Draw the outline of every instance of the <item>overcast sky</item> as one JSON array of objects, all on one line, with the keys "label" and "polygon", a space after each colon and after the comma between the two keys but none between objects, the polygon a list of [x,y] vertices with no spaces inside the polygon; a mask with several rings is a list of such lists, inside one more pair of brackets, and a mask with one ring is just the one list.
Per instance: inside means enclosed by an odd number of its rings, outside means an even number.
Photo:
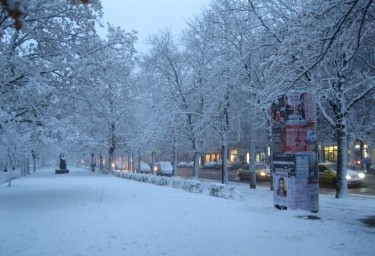
[{"label": "overcast sky", "polygon": [[149,34],[154,34],[165,28],[171,28],[173,33],[177,35],[181,29],[186,28],[185,20],[192,18],[194,14],[199,14],[203,7],[208,5],[211,0],[102,0],[102,4],[104,13],[104,21],[120,27],[128,32],[134,30],[138,31],[138,42],[137,47],[140,51],[146,49],[144,42]]}]

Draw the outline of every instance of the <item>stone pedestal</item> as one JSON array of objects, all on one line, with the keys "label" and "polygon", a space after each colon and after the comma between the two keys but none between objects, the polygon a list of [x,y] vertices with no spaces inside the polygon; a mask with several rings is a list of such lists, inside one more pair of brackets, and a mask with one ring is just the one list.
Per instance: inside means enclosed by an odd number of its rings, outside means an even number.
[{"label": "stone pedestal", "polygon": [[55,172],[57,174],[69,173],[69,170],[67,169],[56,169]]}]

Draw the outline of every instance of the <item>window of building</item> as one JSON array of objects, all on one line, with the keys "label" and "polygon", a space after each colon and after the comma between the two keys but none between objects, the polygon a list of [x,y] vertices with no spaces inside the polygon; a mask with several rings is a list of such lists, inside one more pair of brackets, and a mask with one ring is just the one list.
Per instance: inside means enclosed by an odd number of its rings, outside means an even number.
[{"label": "window of building", "polygon": [[237,149],[231,149],[230,152],[230,158],[229,158],[232,163],[236,162],[238,157],[237,153],[238,155]]},{"label": "window of building", "polygon": [[205,156],[205,162],[219,161],[220,159],[220,154],[218,153],[207,153]]},{"label": "window of building", "polygon": [[337,162],[337,146],[328,146],[324,147],[324,161],[327,162]]}]

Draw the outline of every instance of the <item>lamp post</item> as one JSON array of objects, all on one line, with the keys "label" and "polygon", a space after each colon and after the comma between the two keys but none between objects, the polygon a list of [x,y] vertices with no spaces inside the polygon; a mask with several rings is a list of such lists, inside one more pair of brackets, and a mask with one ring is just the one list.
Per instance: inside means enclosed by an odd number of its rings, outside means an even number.
[{"label": "lamp post", "polygon": [[255,189],[256,187],[256,180],[255,163],[256,159],[255,152],[255,135],[253,123],[254,123],[254,118],[252,114],[252,111],[248,111],[250,112],[250,123],[249,127],[250,147],[250,161],[249,165],[250,175],[249,181],[250,179],[250,189]]}]

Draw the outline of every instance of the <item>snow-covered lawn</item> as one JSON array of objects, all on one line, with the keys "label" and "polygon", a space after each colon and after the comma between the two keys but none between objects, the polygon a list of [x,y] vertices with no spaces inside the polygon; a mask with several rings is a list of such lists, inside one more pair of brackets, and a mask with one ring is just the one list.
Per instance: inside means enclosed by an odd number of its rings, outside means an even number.
[{"label": "snow-covered lawn", "polygon": [[[375,228],[367,226],[361,220],[375,215],[375,197],[354,196],[344,199],[335,199],[333,195],[320,195],[320,211],[316,214],[304,211],[280,210],[273,207],[273,195],[268,186],[250,190],[248,185],[235,185],[235,189],[242,194],[243,200],[233,200],[209,196],[207,190],[200,194],[192,193],[179,189],[139,182],[99,173],[93,173],[86,169],[68,167],[71,173],[56,175],[53,166],[39,170],[31,175],[13,180],[10,188],[7,183],[0,185],[0,256],[33,255],[41,256],[76,255],[136,256],[153,255],[205,255],[210,256],[221,255],[225,256],[236,255],[331,255],[375,255]],[[318,217],[311,221],[307,216]]]}]

